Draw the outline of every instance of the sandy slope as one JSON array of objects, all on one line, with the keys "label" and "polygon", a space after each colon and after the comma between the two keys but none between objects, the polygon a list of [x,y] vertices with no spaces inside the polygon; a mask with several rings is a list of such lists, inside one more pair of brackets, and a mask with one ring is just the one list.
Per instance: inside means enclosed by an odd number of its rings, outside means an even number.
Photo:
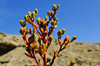
[{"label": "sandy slope", "polygon": [[[70,61],[70,60],[74,60],[76,61],[78,66],[100,66],[100,43],[90,43],[78,42],[74,42],[69,44],[70,46],[71,47],[67,48],[60,53],[56,59],[54,64],[52,65],[55,66],[68,66],[68,65]],[[33,63],[35,66],[35,61],[33,59],[29,58],[24,55],[25,51],[25,45],[21,36],[15,35],[11,35],[0,33],[0,66],[31,66]],[[48,61],[50,61],[50,58],[51,60],[54,53],[54,50],[59,49],[59,47],[58,43],[56,39],[55,38],[52,42],[51,46],[49,48],[47,53]],[[36,56],[37,58],[41,58],[37,53],[36,52]],[[42,59],[41,60],[41,65],[42,63]]]}]

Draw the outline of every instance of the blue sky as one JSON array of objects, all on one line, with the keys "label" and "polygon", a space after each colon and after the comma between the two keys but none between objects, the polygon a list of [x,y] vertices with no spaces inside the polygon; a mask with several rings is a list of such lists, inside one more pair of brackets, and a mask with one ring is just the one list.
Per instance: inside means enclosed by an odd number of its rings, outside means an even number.
[{"label": "blue sky", "polygon": [[[95,43],[100,43],[100,0],[0,0],[0,32],[6,33],[7,34],[11,34],[20,35],[19,30],[21,26],[20,27],[19,20],[20,20],[24,19],[24,15],[26,15],[28,11],[34,11],[35,8],[38,8],[38,14],[36,18],[40,17],[42,18],[46,18],[44,17],[48,15],[45,13],[49,10],[52,11],[52,4],[60,4],[61,8],[57,11],[57,17],[59,20],[59,22],[58,27],[57,27],[52,35],[55,35],[52,37],[57,38],[57,34],[55,33],[60,29],[66,28],[66,32],[62,37],[63,40],[65,37],[65,36],[69,35],[70,37],[71,38],[76,35],[78,37],[76,41],[84,42]],[[31,26],[32,25],[27,25],[27,28],[30,28]]]}]

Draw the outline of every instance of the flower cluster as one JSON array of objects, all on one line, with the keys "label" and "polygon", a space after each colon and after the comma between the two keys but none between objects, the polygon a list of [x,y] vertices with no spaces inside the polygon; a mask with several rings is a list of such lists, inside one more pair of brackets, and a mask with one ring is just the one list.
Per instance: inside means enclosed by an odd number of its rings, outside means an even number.
[{"label": "flower cluster", "polygon": [[70,64],[69,66],[77,66],[76,63],[77,62],[72,60],[71,59]]},{"label": "flower cluster", "polygon": [[[59,50],[56,50],[54,53],[54,55],[50,63],[49,61],[49,64],[46,64],[47,60],[46,53],[48,49],[48,48],[51,44],[52,39],[53,41],[53,36],[50,35],[55,31],[53,30],[57,27],[58,21],[58,20],[56,16],[56,14],[57,10],[61,7],[60,6],[58,3],[57,7],[54,3],[52,9],[54,11],[47,11],[47,15],[49,15],[44,18],[46,19],[40,18],[40,17],[36,19],[37,23],[37,25],[34,21],[36,16],[37,16],[38,12],[37,8],[32,12],[29,11],[27,16],[26,14],[24,18],[26,20],[24,21],[25,20],[20,20],[20,23],[22,27],[21,27],[19,31],[20,31],[20,34],[24,35],[22,36],[24,41],[26,45],[26,49],[27,53],[24,54],[29,57],[34,59],[36,62],[37,66],[41,66],[40,61],[40,59],[37,59],[35,55],[35,51],[37,51],[42,58],[43,60],[43,66],[51,66],[54,62],[55,59],[60,52],[64,49],[68,47],[68,43],[73,42],[77,37],[75,36],[70,40],[69,36],[66,36],[63,43],[61,43],[61,36],[65,33],[65,29],[59,30],[57,33],[58,37],[58,41],[60,46]],[[31,29],[28,29],[25,27],[27,23],[31,24],[33,28],[34,29],[29,28]],[[27,40],[26,36],[27,34],[30,34],[30,38],[29,36]],[[36,33],[38,36],[38,41],[36,38]],[[51,22],[51,26],[49,28],[48,26]]]}]

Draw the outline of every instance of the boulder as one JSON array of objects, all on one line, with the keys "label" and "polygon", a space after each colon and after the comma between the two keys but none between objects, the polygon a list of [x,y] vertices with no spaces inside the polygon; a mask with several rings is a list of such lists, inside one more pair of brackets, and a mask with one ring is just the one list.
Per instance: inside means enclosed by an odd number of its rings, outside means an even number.
[{"label": "boulder", "polygon": [[0,55],[1,55],[17,47],[19,45],[14,41],[13,41],[12,37],[8,35],[4,34],[0,32]]}]

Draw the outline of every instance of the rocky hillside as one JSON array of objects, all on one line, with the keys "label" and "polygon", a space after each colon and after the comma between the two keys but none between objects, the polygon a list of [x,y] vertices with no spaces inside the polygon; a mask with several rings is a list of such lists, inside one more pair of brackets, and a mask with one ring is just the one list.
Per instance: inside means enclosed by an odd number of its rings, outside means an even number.
[{"label": "rocky hillside", "polygon": [[[53,65],[54,66],[68,66],[68,65],[70,61],[71,60],[75,60],[77,62],[77,66],[100,66],[100,43],[90,43],[76,42],[72,42],[74,43],[70,43],[70,47],[68,48],[67,48],[60,53],[56,59]],[[0,66],[31,66],[32,64],[36,65],[34,60],[25,56],[24,54],[25,52],[25,45],[21,36],[17,35],[11,35],[0,33]],[[53,54],[54,50],[59,48],[59,46],[57,40],[58,39],[54,39],[52,42],[51,46],[49,48],[47,54],[48,60],[49,62],[51,58],[52,59]],[[36,54],[37,58],[41,58],[37,53]],[[41,59],[41,63],[42,65],[42,61]]]}]

